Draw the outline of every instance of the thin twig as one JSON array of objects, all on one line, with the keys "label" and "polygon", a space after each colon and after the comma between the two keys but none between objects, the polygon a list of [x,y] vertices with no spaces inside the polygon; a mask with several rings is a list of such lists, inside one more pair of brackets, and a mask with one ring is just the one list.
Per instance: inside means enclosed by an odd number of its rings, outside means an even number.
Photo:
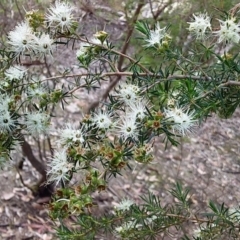
[{"label": "thin twig", "polygon": [[[217,86],[216,88],[220,88],[233,85],[238,86],[240,86],[240,82],[236,81],[234,81],[230,80],[230,81],[223,83]],[[213,92],[213,90],[211,90],[198,97],[194,99],[194,101],[198,100],[202,98],[204,98]],[[215,88],[214,90],[216,90]]]},{"label": "thin twig", "polygon": [[[114,54],[118,55],[124,59],[125,58],[127,59],[134,64],[138,65],[141,69],[143,71],[147,73],[150,73],[150,71],[137,61],[124,53],[121,52],[113,49],[110,49],[106,46],[99,44],[94,43],[90,41],[79,36],[77,36],[77,39],[83,42],[100,47],[103,49],[107,50],[112,53],[116,53]],[[74,39],[76,38],[71,38]]]},{"label": "thin twig", "polygon": [[128,24],[128,30],[127,32],[125,41],[122,48],[120,57],[118,63],[118,68],[121,72],[121,70],[125,56],[125,52],[126,53],[129,46],[130,40],[131,37],[134,29],[134,25],[138,19],[138,17],[142,8],[144,5],[144,1],[140,1],[135,11],[130,24]]},{"label": "thin twig", "polygon": [[25,17],[23,15],[21,11],[17,0],[15,0],[15,3],[18,10],[18,12],[22,20],[24,20]]},{"label": "thin twig", "polygon": [[[191,78],[189,79],[198,80],[212,80],[212,78],[208,77],[197,76],[187,75],[171,75],[167,78],[165,78],[165,80],[182,79]],[[54,80],[62,78],[71,78],[89,76],[96,76],[96,74],[82,73],[78,74],[68,75],[62,75],[46,78],[40,81],[42,82],[50,80]],[[99,74],[99,78],[103,78],[109,76],[132,76],[135,74],[132,72],[120,72],[116,71],[118,72],[106,72],[100,75]],[[158,78],[158,77],[161,78],[162,76],[162,75],[154,73],[148,72],[150,73],[138,73],[138,76],[150,76]]]}]

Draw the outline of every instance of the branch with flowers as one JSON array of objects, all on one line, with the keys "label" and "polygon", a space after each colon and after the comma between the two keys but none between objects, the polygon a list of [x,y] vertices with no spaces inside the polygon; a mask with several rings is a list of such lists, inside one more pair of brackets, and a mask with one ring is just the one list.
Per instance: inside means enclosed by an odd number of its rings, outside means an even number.
[{"label": "branch with flowers", "polygon": [[[178,183],[169,193],[179,201],[175,204],[163,206],[159,198],[151,193],[146,197],[142,197],[142,203],[138,205],[129,199],[123,200],[105,216],[97,217],[92,214],[92,207],[97,208],[93,197],[102,191],[107,191],[110,179],[114,177],[119,178],[124,168],[130,168],[134,163],[147,164],[154,160],[153,147],[159,136],[163,136],[166,142],[178,146],[180,137],[189,135],[214,112],[223,118],[230,118],[240,103],[239,74],[239,58],[235,51],[240,39],[237,6],[219,20],[219,25],[212,27],[210,18],[207,13],[193,14],[193,19],[188,21],[188,29],[194,40],[185,52],[173,45],[173,39],[169,26],[164,27],[158,22],[152,26],[144,20],[136,21],[145,2],[141,1],[138,5],[131,21],[135,28],[130,27],[122,50],[117,50],[106,31],[99,31],[91,38],[78,34],[78,21],[74,16],[75,7],[66,1],[57,1],[48,10],[45,15],[35,10],[26,13],[24,21],[20,22],[8,35],[8,48],[0,51],[1,58],[0,107],[0,161],[3,167],[6,163],[14,162],[14,155],[20,146],[35,168],[42,174],[46,185],[55,184],[56,190],[49,207],[51,219],[60,221],[57,233],[61,239],[92,239],[105,233],[120,239],[157,239],[162,233],[171,232],[173,227],[180,228],[190,222],[200,225],[198,235],[193,239],[214,239],[220,232],[233,238],[239,234],[239,215],[237,209],[228,209],[210,202],[209,207],[213,213],[198,217],[191,208],[189,192]],[[79,73],[66,71],[57,76],[46,76],[40,71],[22,66],[24,61],[43,61],[46,57],[56,61],[58,47],[67,46],[71,41],[79,43],[79,49],[75,52]],[[66,109],[67,103],[75,103],[81,89],[86,95],[100,88],[100,93],[97,100],[88,105],[87,114],[71,121]],[[144,54],[158,60],[157,66],[144,60],[142,55],[135,53],[130,56],[126,53],[135,29]],[[30,146],[29,142],[38,138],[39,149],[49,147],[46,157],[47,163],[40,164],[32,149],[37,153],[36,146]],[[77,228],[69,228],[63,222],[70,217],[75,217]],[[72,181],[78,176],[82,176],[78,180]],[[43,159],[40,149],[39,158]]]}]

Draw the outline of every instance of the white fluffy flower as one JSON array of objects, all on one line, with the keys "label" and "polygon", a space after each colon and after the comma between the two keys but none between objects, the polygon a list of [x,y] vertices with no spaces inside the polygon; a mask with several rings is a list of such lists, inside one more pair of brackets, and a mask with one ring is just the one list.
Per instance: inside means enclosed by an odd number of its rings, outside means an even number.
[{"label": "white fluffy flower", "polygon": [[40,85],[36,85],[36,84],[34,85],[29,85],[28,90],[27,88],[27,93],[28,97],[32,98],[37,99],[41,98],[43,95],[47,94],[47,92],[46,88]]},{"label": "white fluffy flower", "polygon": [[206,14],[201,14],[197,15],[193,14],[194,20],[193,22],[188,22],[189,26],[188,30],[193,33],[196,37],[198,39],[203,39],[205,38],[207,29],[211,30],[211,28],[210,17]]},{"label": "white fluffy flower", "polygon": [[16,122],[11,115],[10,112],[5,110],[6,111],[2,111],[0,115],[0,132],[8,132],[12,131],[12,129],[16,126]]},{"label": "white fluffy flower", "polygon": [[49,10],[49,14],[46,15],[46,21],[49,25],[51,27],[60,28],[62,32],[70,29],[74,21],[74,18],[72,13],[74,9],[70,4],[66,2],[56,1],[55,4],[55,6],[51,6]]},{"label": "white fluffy flower", "polygon": [[10,68],[5,71],[5,74],[6,78],[10,80],[10,81],[15,80],[20,80],[24,77],[27,70],[24,66],[16,65],[15,66],[11,66]]},{"label": "white fluffy flower", "polygon": [[115,209],[118,211],[128,211],[130,208],[134,203],[132,200],[128,199],[123,199],[116,207],[115,205]]},{"label": "white fluffy flower", "polygon": [[112,120],[109,114],[105,112],[97,112],[99,113],[95,113],[92,119],[93,123],[96,124],[96,125],[98,128],[107,130],[107,129],[111,128],[111,127],[113,124]]},{"label": "white fluffy flower", "polygon": [[142,99],[137,99],[139,100],[134,101],[130,103],[129,102],[129,107],[128,111],[133,117],[134,115],[136,119],[142,120],[146,115],[146,107],[148,107],[148,103]]},{"label": "white fluffy flower", "polygon": [[71,123],[67,123],[64,129],[60,129],[58,130],[59,134],[59,138],[56,142],[62,146],[70,146],[74,144],[80,144],[84,142],[85,141],[84,136],[84,132],[82,128],[80,129],[76,129]]},{"label": "white fluffy flower", "polygon": [[215,32],[214,32],[219,38],[219,42],[225,42],[226,44],[231,43],[239,43],[240,38],[239,31],[239,24],[234,21],[237,21],[233,18],[231,18],[224,21],[220,20],[219,19],[220,25],[220,30]]},{"label": "white fluffy flower", "polygon": [[14,120],[12,115],[9,111],[9,103],[11,102],[11,98],[9,96],[5,95],[0,95],[0,132],[8,132],[12,131],[12,130],[16,125],[16,120]]},{"label": "white fluffy flower", "polygon": [[37,51],[38,51],[40,55],[51,55],[52,53],[52,49],[54,41],[55,40],[51,39],[49,35],[44,33],[38,38],[37,39]]},{"label": "white fluffy flower", "polygon": [[125,141],[127,138],[131,138],[135,139],[138,135],[138,126],[136,122],[136,117],[128,114],[121,119],[121,123],[118,124],[116,128],[117,128],[117,131],[121,138],[122,137]]},{"label": "white fluffy flower", "polygon": [[183,109],[175,107],[176,108],[166,109],[165,112],[165,117],[170,120],[169,121],[173,122],[172,128],[175,133],[175,131],[183,135],[184,135],[189,132],[191,132],[192,129],[196,122],[196,121],[194,118],[194,113],[193,111],[189,113],[188,111],[186,112],[183,111]]},{"label": "white fluffy flower", "polygon": [[26,115],[26,119],[25,121],[26,127],[29,133],[33,135],[37,135],[40,134],[45,133],[49,130],[50,122],[50,117],[47,113],[41,112],[31,112],[33,113],[29,113]]},{"label": "white fluffy flower", "polygon": [[118,87],[117,92],[118,92],[117,95],[119,98],[121,100],[127,104],[132,103],[138,99],[139,99],[139,95],[140,89],[138,86],[131,84],[127,83],[123,83]]},{"label": "white fluffy flower", "polygon": [[155,30],[150,30],[150,33],[148,38],[144,40],[147,42],[146,46],[149,47],[157,46],[161,45],[161,40],[163,40],[167,35],[166,31],[166,27],[165,27],[161,29],[159,23],[160,22],[158,22],[155,27]]},{"label": "white fluffy flower", "polygon": [[14,30],[9,32],[8,37],[8,42],[11,46],[11,50],[14,52],[16,57],[18,57],[23,54],[31,54],[37,50],[37,39],[32,30],[28,22],[21,22],[16,26]]},{"label": "white fluffy flower", "polygon": [[66,149],[62,149],[54,152],[54,157],[50,159],[50,163],[49,161],[48,166],[50,168],[47,172],[48,178],[48,182],[56,182],[56,185],[61,181],[69,180],[69,171],[71,171],[73,167],[73,164],[68,161],[67,152],[66,154]]}]

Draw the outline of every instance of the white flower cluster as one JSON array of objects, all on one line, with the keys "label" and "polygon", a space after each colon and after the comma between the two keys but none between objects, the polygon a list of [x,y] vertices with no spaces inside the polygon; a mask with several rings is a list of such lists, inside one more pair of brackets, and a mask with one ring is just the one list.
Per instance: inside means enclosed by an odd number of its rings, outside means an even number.
[{"label": "white flower cluster", "polygon": [[54,40],[51,38],[49,34],[42,33],[39,37],[38,35],[36,39],[37,47],[37,53],[39,53],[41,55],[52,55],[53,47]]},{"label": "white flower cluster", "polygon": [[213,29],[211,28],[210,17],[206,14],[201,14],[197,15],[193,14],[194,20],[193,22],[187,22],[189,23],[189,27],[188,29],[189,31],[194,33],[195,34],[197,39],[203,39],[205,38],[207,29],[209,30]]},{"label": "white flower cluster", "polygon": [[93,119],[92,117],[93,124],[97,126],[99,129],[108,130],[112,128],[114,124],[112,118],[109,113],[101,111],[97,111],[99,112],[93,114]]},{"label": "white flower cluster", "polygon": [[61,181],[69,180],[69,172],[74,168],[74,164],[69,162],[68,151],[68,149],[72,147],[73,146],[75,147],[80,146],[80,148],[85,141],[85,136],[86,138],[85,131],[81,128],[77,128],[74,124],[70,123],[66,123],[64,128],[62,129],[57,129],[58,138],[56,141],[56,147],[54,155],[54,157],[50,159],[48,166],[49,170],[48,170],[47,174],[49,177],[48,182],[54,182],[57,184],[56,185]]},{"label": "white flower cluster", "polygon": [[14,53],[16,58],[22,55],[39,55],[40,58],[42,55],[51,54],[52,50],[52,46],[54,41],[48,34],[45,34],[35,33],[28,23],[28,21],[25,21],[20,23],[16,26],[14,30],[10,31],[8,35],[8,44],[12,45],[11,46],[11,51],[15,52]]},{"label": "white flower cluster", "polygon": [[157,47],[161,46],[164,39],[172,38],[167,34],[166,28],[167,27],[161,28],[159,22],[155,25],[155,29],[150,31],[148,38],[144,40],[148,43],[144,46],[149,47]]},{"label": "white flower cluster", "polygon": [[41,98],[47,94],[47,90],[46,87],[40,84],[32,84],[28,86],[27,91],[27,96],[32,99],[35,100],[41,99]]},{"label": "white flower cluster", "polygon": [[68,158],[67,153],[65,148],[61,149],[54,152],[54,157],[50,159],[50,161],[48,164],[49,169],[47,173],[48,177],[49,175],[48,181],[49,183],[54,182],[56,182],[56,186],[60,181],[63,181],[64,182],[69,180],[68,174],[73,168],[74,167],[73,164],[68,161]]},{"label": "white flower cluster", "polygon": [[70,30],[74,22],[74,18],[73,13],[74,7],[72,6],[67,2],[56,1],[55,4],[56,5],[51,6],[49,10],[49,14],[46,15],[46,21],[49,25],[49,27],[58,28],[63,32],[67,30]]},{"label": "white flower cluster", "polygon": [[120,121],[119,122],[117,126],[117,134],[125,140],[129,138],[136,139],[138,135],[139,126],[137,122],[136,121],[136,117],[132,115],[128,114],[123,116],[122,116]]},{"label": "white flower cluster", "polygon": [[14,82],[15,83],[19,84],[18,83],[25,78],[27,70],[24,66],[18,65],[14,65],[5,70],[4,75],[5,76],[4,81],[1,81],[0,84],[0,89],[2,89],[3,90],[8,88],[14,86]]},{"label": "white flower cluster", "polygon": [[[225,20],[225,21],[221,20],[217,20],[220,22],[220,28],[218,31],[214,31],[213,34],[218,37],[218,42],[224,42],[225,44],[232,43],[239,43],[240,39],[239,30],[240,25],[234,17],[230,17]],[[198,15],[193,14],[194,19],[192,22],[188,22],[189,26],[188,30],[193,33],[196,37],[198,39],[204,39],[207,35],[207,31],[212,31],[211,23],[210,18],[206,13],[202,14],[198,14]]]},{"label": "white flower cluster", "polygon": [[7,132],[11,132],[14,127],[16,126],[16,122],[13,118],[13,117],[10,111],[9,110],[9,103],[12,101],[10,97],[6,95],[1,95],[0,93],[0,133],[2,132],[6,133]]},{"label": "white flower cluster", "polygon": [[219,36],[219,42],[223,42],[227,44],[228,43],[239,43],[240,38],[239,31],[240,24],[236,23],[236,19],[232,18],[230,18],[224,21],[220,20],[219,19],[220,25],[220,30],[215,32],[215,34]]},{"label": "white flower cluster", "polygon": [[21,125],[25,126],[26,130],[33,136],[37,136],[40,134],[44,134],[48,132],[50,124],[50,118],[48,114],[44,112],[37,111],[37,112],[26,113],[24,119],[20,120],[21,119],[21,115],[17,115],[13,113],[9,107],[14,101],[9,96],[0,94],[0,133],[12,132],[16,127]]},{"label": "white flower cluster", "polygon": [[135,85],[127,83],[122,83],[124,84],[119,85],[118,90],[116,91],[118,91],[117,95],[121,101],[125,102],[127,104],[134,102],[138,99],[138,94],[140,91],[139,87]]},{"label": "white flower cluster", "polygon": [[146,106],[147,108],[149,104],[148,103],[145,99],[136,99],[136,100],[129,103],[127,110],[127,115],[131,115],[132,117],[136,119],[136,121],[143,120],[143,119],[146,115]]},{"label": "white flower cluster", "polygon": [[115,209],[118,211],[121,211],[126,212],[124,211],[129,211],[130,207],[135,203],[131,200],[129,199],[123,199],[116,207],[115,205]]},{"label": "white flower cluster", "polygon": [[117,87],[115,96],[120,103],[122,104],[122,108],[125,110],[118,114],[111,114],[107,112],[99,111],[93,114],[91,120],[93,125],[105,132],[111,131],[124,140],[129,138],[136,139],[138,135],[139,127],[139,123],[146,115],[146,108],[148,104],[143,98],[139,96],[140,88],[136,85],[128,83],[124,83]]},{"label": "white flower cluster", "polygon": [[26,113],[28,114],[26,114],[24,123],[26,126],[27,131],[32,135],[38,136],[40,134],[47,134],[50,126],[50,117],[47,113],[39,111],[36,112]]},{"label": "white flower cluster", "polygon": [[176,132],[182,135],[184,135],[192,131],[192,130],[196,123],[196,121],[194,118],[194,111],[193,111],[189,113],[188,111],[184,112],[185,111],[181,108],[175,107],[173,108],[165,109],[165,111],[164,111],[166,119],[172,123],[172,126],[173,132]]},{"label": "white flower cluster", "polygon": [[[49,33],[36,32],[36,29],[33,29],[30,24],[30,19],[26,19],[20,23],[18,23],[14,30],[10,31],[8,35],[8,44],[11,46],[10,49],[14,54],[16,58],[17,58],[23,55],[30,56],[35,56],[39,58],[43,57],[45,55],[52,55],[53,47],[55,40],[51,37]],[[63,32],[67,31],[73,26],[74,22],[73,12],[74,8],[68,3],[63,1],[56,1],[55,5],[51,6],[48,13],[45,17],[45,22],[48,28],[53,28],[55,33],[58,31]]]},{"label": "white flower cluster", "polygon": [[37,44],[36,37],[33,32],[28,22],[20,22],[15,28],[15,29],[9,32],[8,37],[9,41],[8,42],[11,46],[11,50],[16,54],[16,58],[17,57],[24,53],[31,53],[37,50]]},{"label": "white flower cluster", "polygon": [[11,81],[15,80],[19,81],[19,80],[23,79],[23,78],[25,75],[27,71],[27,70],[24,66],[18,65],[14,65],[16,66],[11,66],[10,68],[6,70],[4,74],[5,74],[6,79]]},{"label": "white flower cluster", "polygon": [[118,97],[119,101],[123,103],[123,107],[125,104],[125,114],[119,116],[120,118],[116,127],[117,131],[118,134],[125,140],[129,138],[136,139],[138,135],[139,129],[139,121],[141,121],[146,115],[146,108],[148,104],[139,94],[140,92],[140,88],[136,85],[128,83],[124,83],[118,87],[116,96]]},{"label": "white flower cluster", "polygon": [[81,144],[85,141],[84,138],[85,133],[82,128],[78,129],[73,124],[69,123],[68,122],[65,126],[65,128],[61,129],[58,130],[59,140],[58,138],[57,143],[61,149],[61,147],[68,147],[73,145],[77,145]]}]

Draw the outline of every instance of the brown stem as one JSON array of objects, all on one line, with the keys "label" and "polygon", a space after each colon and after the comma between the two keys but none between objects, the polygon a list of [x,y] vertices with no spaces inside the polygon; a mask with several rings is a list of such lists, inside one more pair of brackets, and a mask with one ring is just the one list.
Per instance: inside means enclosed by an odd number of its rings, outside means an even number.
[{"label": "brown stem", "polygon": [[[131,22],[128,26],[128,30],[126,38],[121,51],[119,52],[114,51],[116,50],[111,50],[111,52],[113,52],[119,55],[119,59],[117,67],[118,70],[121,71],[124,59],[127,58],[132,61],[132,59],[134,63],[136,61],[134,60],[125,54],[127,51],[134,28],[134,24],[135,24],[137,20],[141,10],[144,5],[144,1],[140,1],[134,14],[131,20]],[[117,75],[117,77],[110,83],[108,87],[102,95],[99,100],[94,102],[89,106],[88,110],[89,112],[98,106],[101,101],[107,97],[110,91],[114,88],[121,78],[121,75]],[[145,72],[149,73],[148,69],[147,69],[141,65],[140,66]]]},{"label": "brown stem", "polygon": [[[232,85],[233,86],[240,86],[240,82],[236,81],[229,81],[224,83],[223,83],[217,86],[216,89],[219,88],[230,86]],[[213,90],[211,90],[198,97],[194,99],[194,101],[198,100],[202,98],[204,98],[213,92],[215,89]]]},{"label": "brown stem", "polygon": [[234,17],[236,13],[237,13],[240,8],[240,3],[236,4],[233,8],[229,10],[229,12],[232,18],[233,17]]},{"label": "brown stem", "polygon": [[[134,29],[134,24],[135,24],[137,20],[141,10],[144,5],[144,1],[140,1],[140,2],[137,7],[130,24],[128,24],[128,30],[126,38],[121,51],[122,54],[125,54],[129,46],[130,40],[131,37]],[[121,55],[118,62],[118,68],[120,72],[123,64],[124,59],[123,55]]]},{"label": "brown stem", "polygon": [[17,0],[15,2],[15,3],[19,14],[22,20],[24,20],[25,17],[23,15],[21,11]]},{"label": "brown stem", "polygon": [[154,15],[152,3],[150,0],[151,13],[152,11],[153,18],[154,20],[158,20],[157,19],[162,12],[173,2],[171,1],[170,1],[162,6],[160,9],[159,7],[157,11]]},{"label": "brown stem", "polygon": [[28,159],[33,167],[42,175],[45,180],[46,178],[46,169],[45,165],[38,160],[34,155],[30,144],[23,138],[22,139],[23,143],[22,144],[22,149],[23,153]]},{"label": "brown stem", "polygon": [[[122,58],[122,59],[126,58],[127,59],[132,63],[138,65],[141,69],[142,71],[150,73],[150,71],[145,67],[137,61],[124,53],[120,52],[122,51],[113,50],[115,49],[110,49],[106,46],[99,44],[94,43],[85,39],[81,37],[77,36],[78,41],[79,40],[83,42],[85,42],[93,45],[98,46],[109,51],[109,52],[114,53],[117,55],[118,55],[121,57],[118,59]],[[76,39],[77,38],[72,38],[72,39]]]},{"label": "brown stem", "polygon": [[[22,149],[23,153],[27,158],[33,167],[41,174],[41,178],[38,183],[32,186],[29,186],[27,187],[33,191],[33,194],[35,194],[41,197],[47,196],[51,196],[54,188],[53,185],[47,185],[43,183],[45,183],[47,179],[47,175],[46,168],[45,164],[41,162],[35,157],[30,144],[22,137]],[[21,180],[24,186],[26,186],[26,184],[24,184],[23,180]]]},{"label": "brown stem", "polygon": [[[157,74],[151,73],[138,73],[139,76],[151,76],[157,78],[161,78],[160,80],[154,82],[152,85],[148,86],[148,89],[163,81],[182,80],[186,79],[199,80],[206,81],[210,81],[213,79],[207,75],[203,76],[199,76],[183,75],[171,75],[167,78],[162,78],[161,79],[162,76]],[[135,73],[131,72],[107,72],[100,75],[99,78],[102,78],[110,76],[117,76],[117,78],[121,78],[123,76],[131,76]],[[44,79],[43,81],[57,79],[64,77],[66,78],[71,77],[75,77],[88,76],[89,74],[87,73],[85,74],[68,75],[62,76],[57,76]],[[219,85],[219,87],[223,87],[232,85],[239,86],[240,86],[240,82],[238,81],[230,80],[226,82]],[[85,83],[84,85],[78,86],[70,91],[69,92],[70,94],[81,88],[86,87]],[[114,82],[108,86],[106,93],[107,93],[115,86],[115,82]],[[108,95],[103,95],[104,98]],[[143,92],[145,91],[147,90],[143,90]]]},{"label": "brown stem", "polygon": [[94,102],[91,104],[90,105],[88,109],[88,113],[97,107],[102,100],[106,99],[110,91],[114,88],[121,78],[122,75],[118,74],[120,75],[117,75],[116,79],[111,82],[110,83],[105,91],[100,98],[101,99]]}]

